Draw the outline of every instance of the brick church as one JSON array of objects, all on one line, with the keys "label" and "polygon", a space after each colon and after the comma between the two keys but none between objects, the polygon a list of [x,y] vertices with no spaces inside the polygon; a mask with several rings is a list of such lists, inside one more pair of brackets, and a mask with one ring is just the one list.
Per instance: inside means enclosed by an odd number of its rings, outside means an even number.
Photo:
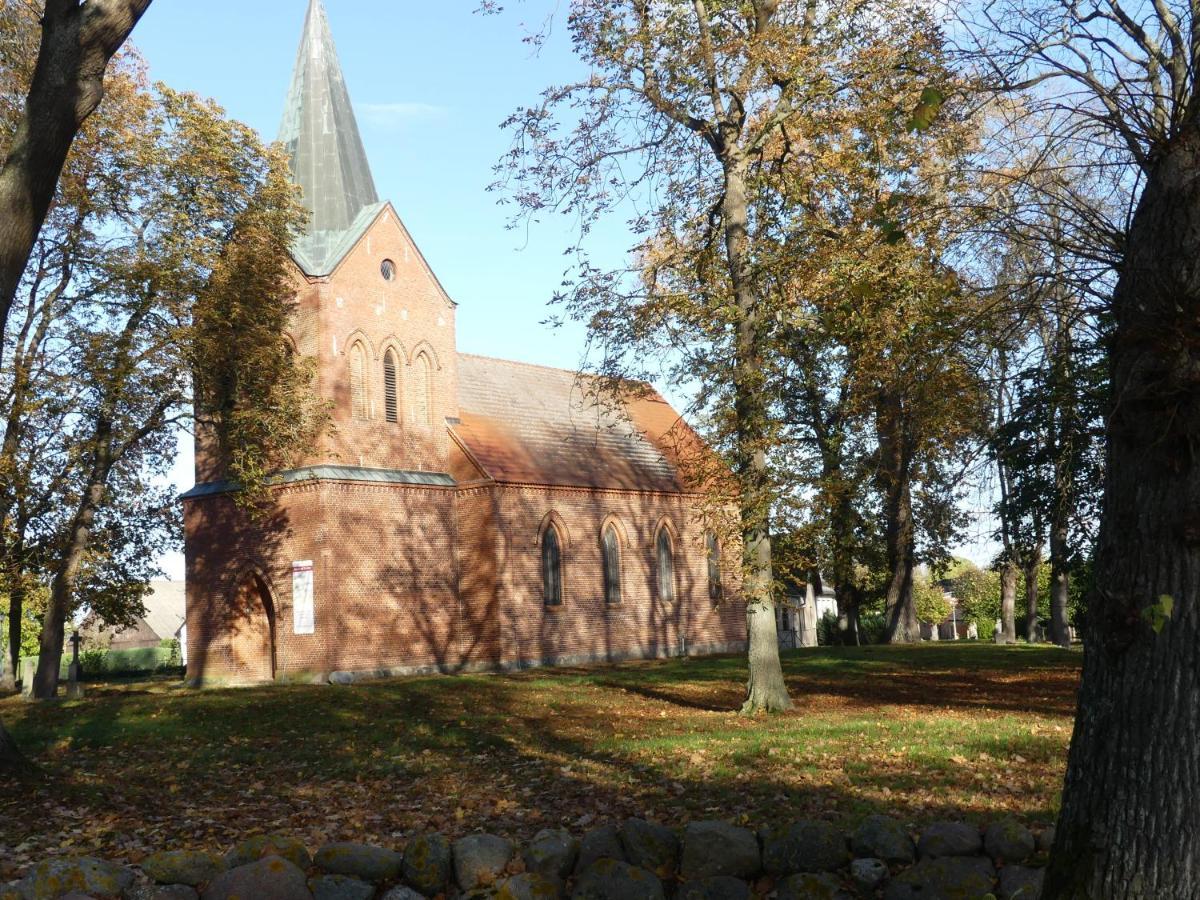
[{"label": "brick church", "polygon": [[457,352],[455,330],[457,310],[391,204],[379,201],[321,1],[311,0],[281,131],[312,222],[293,248],[297,307],[287,340],[298,354],[316,359],[318,395],[332,404],[334,427],[297,470],[281,473],[273,516],[249,522],[239,511],[199,437],[195,487],[184,496],[189,679],[195,682],[251,682],[278,679],[343,681],[370,675],[500,668],[739,650],[745,647],[745,609],[726,600],[736,574],[680,475],[681,454],[698,440],[673,409],[654,392],[637,392],[620,406],[597,400],[589,379],[577,373]]}]

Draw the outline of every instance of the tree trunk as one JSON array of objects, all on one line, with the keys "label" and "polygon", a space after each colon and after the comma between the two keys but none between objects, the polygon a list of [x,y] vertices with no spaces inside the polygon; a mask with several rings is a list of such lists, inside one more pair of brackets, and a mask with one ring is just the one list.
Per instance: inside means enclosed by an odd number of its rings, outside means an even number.
[{"label": "tree trunk", "polygon": [[921,641],[920,624],[916,611],[913,593],[913,576],[915,549],[915,532],[911,493],[911,455],[908,450],[901,398],[892,392],[882,392],[877,403],[876,425],[879,447],[879,477],[884,498],[886,552],[889,576],[885,594],[886,643],[913,643]]},{"label": "tree trunk", "polygon": [[1190,119],[1154,163],[1128,233],[1125,258],[1113,299],[1115,330],[1109,345],[1111,384],[1104,508],[1097,550],[1095,584],[1086,601],[1084,668],[1058,826],[1043,896],[1049,900],[1092,898],[1188,900],[1200,896],[1200,712],[1197,675],[1200,666],[1200,420],[1200,124],[1189,109]]},{"label": "tree trunk", "polygon": [[[770,572],[770,543],[765,534],[750,546],[752,584],[748,585],[747,621],[749,642],[748,651],[749,674],[746,699],[741,711],[746,714],[761,711],[781,711],[790,708],[790,703],[780,661],[775,606],[771,599],[771,586],[759,580],[763,571]],[[766,598],[765,601],[754,602],[753,597]]]},{"label": "tree trunk", "polygon": [[20,675],[21,640],[24,611],[25,586],[21,580],[13,579],[9,589],[8,630],[7,638],[10,673],[5,680],[4,687],[15,689],[16,682]]},{"label": "tree trunk", "polygon": [[1041,561],[1041,549],[1036,549],[1025,555],[1024,570],[1026,608],[1025,621],[1027,642],[1035,644],[1039,615],[1038,577]]},{"label": "tree trunk", "polygon": [[748,204],[745,179],[745,161],[728,150],[724,158],[725,190],[722,207],[727,262],[739,312],[735,365],[733,370],[737,468],[741,492],[741,517],[748,572],[746,582],[749,676],[743,713],[786,710],[791,707],[780,663],[775,606],[769,522],[772,494],[766,451],[768,442],[764,382],[763,340],[760,304],[750,275]]},{"label": "tree trunk", "polygon": [[862,644],[858,626],[858,614],[856,594],[850,585],[837,585],[834,590],[838,613],[837,626],[839,644],[843,646],[856,646]]},{"label": "tree trunk", "polygon": [[[886,629],[885,642],[890,643],[918,643],[921,639],[920,626],[913,595],[913,562],[911,503],[905,502],[896,529],[900,536],[889,546],[890,576],[885,597]],[[903,535],[906,531],[910,537],[907,541]]]},{"label": "tree trunk", "polygon": [[838,485],[838,500],[834,505],[831,526],[834,586],[838,615],[838,642],[844,646],[856,646],[862,643],[858,626],[858,596],[851,582],[853,575],[852,549],[853,533],[853,510],[845,486],[841,484],[840,460],[835,464],[827,462],[824,474],[826,481],[835,481]]},{"label": "tree trunk", "polygon": [[1078,387],[1075,383],[1075,343],[1072,330],[1073,323],[1067,301],[1060,296],[1057,301],[1057,322],[1052,342],[1042,341],[1051,354],[1051,376],[1050,445],[1053,456],[1053,488],[1049,535],[1051,579],[1051,640],[1060,647],[1070,648],[1069,617],[1070,578],[1069,573],[1070,543],[1070,519],[1078,492],[1076,466],[1077,442],[1083,444],[1087,440],[1081,433],[1076,399]]},{"label": "tree trunk", "polygon": [[59,593],[55,588],[45,615],[39,641],[39,652],[38,663],[30,696],[36,700],[53,700],[57,695],[65,632],[66,606],[58,603],[55,595]]},{"label": "tree trunk", "polygon": [[1013,643],[1016,639],[1015,616],[1015,608],[1018,572],[1016,564],[1012,562],[1006,562],[1002,568],[1001,579],[1001,609],[1002,635],[1004,643]]},{"label": "tree trunk", "polygon": [[5,727],[3,721],[0,719],[0,773],[11,773],[27,769],[29,764],[19,749],[15,741]]},{"label": "tree trunk", "polygon": [[0,170],[0,330],[2,334],[25,267],[52,200],[64,164],[78,129],[103,98],[103,77],[110,58],[123,43],[152,0],[47,0],[42,20],[42,36],[38,59],[25,109]]},{"label": "tree trunk", "polygon": [[[41,635],[38,665],[33,688],[33,698],[41,701],[56,697],[63,651],[65,623],[78,574],[89,545],[96,513],[102,501],[109,472],[109,450],[101,452],[80,508],[73,519],[67,543],[52,580],[51,593]],[[107,432],[107,424],[101,427]]]},{"label": "tree trunk", "polygon": [[1069,611],[1070,578],[1067,557],[1068,552],[1066,523],[1060,528],[1057,522],[1051,532],[1050,543],[1051,583],[1051,640],[1060,647],[1069,648],[1071,644],[1069,629]]}]

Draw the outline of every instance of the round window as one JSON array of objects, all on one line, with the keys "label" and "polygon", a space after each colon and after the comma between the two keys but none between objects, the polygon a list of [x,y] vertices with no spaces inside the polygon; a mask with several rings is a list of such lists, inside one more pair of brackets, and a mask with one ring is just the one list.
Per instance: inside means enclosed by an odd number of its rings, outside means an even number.
[{"label": "round window", "polygon": [[395,263],[389,259],[385,259],[381,265],[381,272],[382,276],[385,280],[390,282],[394,279],[396,271]]}]

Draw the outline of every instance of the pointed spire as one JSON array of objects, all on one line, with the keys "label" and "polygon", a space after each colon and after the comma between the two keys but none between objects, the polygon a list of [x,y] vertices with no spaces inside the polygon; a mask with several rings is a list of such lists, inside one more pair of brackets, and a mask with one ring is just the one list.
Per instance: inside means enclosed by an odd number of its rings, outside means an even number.
[{"label": "pointed spire", "polygon": [[310,0],[301,43],[280,131],[280,140],[288,147],[294,179],[303,191],[303,202],[312,214],[308,234],[297,247],[318,265],[364,210],[379,201],[349,96],[321,0]]}]

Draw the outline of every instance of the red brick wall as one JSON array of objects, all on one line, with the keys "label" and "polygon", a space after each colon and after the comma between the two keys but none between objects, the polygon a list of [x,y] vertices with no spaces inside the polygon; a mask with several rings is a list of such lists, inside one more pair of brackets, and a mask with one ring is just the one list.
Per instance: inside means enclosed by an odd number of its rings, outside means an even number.
[{"label": "red brick wall", "polygon": [[[745,615],[735,602],[716,606],[709,599],[703,527],[686,498],[674,495],[497,486],[504,595],[510,600],[504,606],[503,634],[505,659],[536,662],[560,659],[650,656],[680,652],[682,637],[687,648],[711,648],[744,641]],[[562,533],[563,601],[557,608],[544,605],[541,568],[540,529],[551,514]],[[605,603],[600,538],[605,521],[615,522],[620,540],[622,603],[611,607]],[[666,603],[658,596],[655,539],[662,522],[671,529],[675,545],[676,603]]]},{"label": "red brick wall", "polygon": [[[279,490],[276,514],[267,522],[249,521],[226,496],[188,501],[186,510],[189,678],[239,679],[244,674],[232,648],[241,613],[232,601],[249,573],[259,573],[269,589],[275,614],[275,664],[278,675],[317,674],[409,666],[455,666],[457,603],[453,489],[315,481]],[[314,564],[315,635],[295,635],[292,599],[292,562],[309,560]]]},{"label": "red brick wall", "polygon": [[[264,522],[249,522],[225,496],[187,502],[189,676],[193,679],[240,679],[253,675],[238,654],[238,635],[260,626],[237,601],[250,574],[258,574],[269,590],[275,617],[275,667],[279,676],[323,675],[334,672],[441,670],[660,655],[679,652],[681,635],[692,653],[732,646],[744,641],[744,612],[735,601],[716,606],[709,600],[702,528],[682,497],[485,485],[457,490],[391,485],[328,482],[290,486],[280,491],[277,516]],[[552,512],[563,531],[564,603],[548,609],[543,602],[538,528]],[[316,635],[294,635],[290,564],[301,559],[314,561]],[[600,528],[612,516],[622,537],[623,602],[608,608],[603,599]],[[656,526],[665,519],[676,534],[677,603],[667,605],[658,596],[654,574]]]},{"label": "red brick wall", "polygon": [[[454,305],[445,295],[390,207],[327,281],[316,284],[319,306],[317,347],[321,397],[333,400],[335,433],[328,439],[319,461],[335,460],[348,465],[446,472],[450,443],[444,424],[446,418],[458,416],[457,360]],[[348,353],[354,341],[361,341],[367,353],[369,420],[354,419],[351,414]],[[432,425],[421,424],[413,420],[414,366],[422,353],[431,363]],[[385,422],[383,367],[385,353],[390,346],[398,356],[399,423]],[[386,258],[396,265],[395,278],[388,283],[379,269]]]}]

